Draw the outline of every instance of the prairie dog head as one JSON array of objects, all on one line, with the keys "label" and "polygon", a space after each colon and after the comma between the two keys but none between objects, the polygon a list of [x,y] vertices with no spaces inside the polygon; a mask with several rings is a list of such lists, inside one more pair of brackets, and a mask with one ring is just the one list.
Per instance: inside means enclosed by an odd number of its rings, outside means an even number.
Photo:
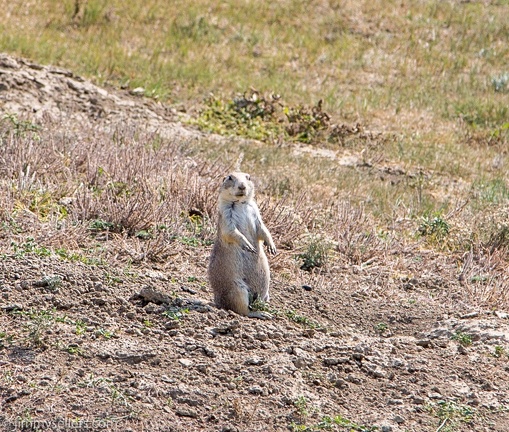
[{"label": "prairie dog head", "polygon": [[225,177],[220,190],[219,199],[220,201],[235,202],[245,202],[253,199],[254,195],[254,185],[250,179],[250,175],[242,172],[233,172]]}]

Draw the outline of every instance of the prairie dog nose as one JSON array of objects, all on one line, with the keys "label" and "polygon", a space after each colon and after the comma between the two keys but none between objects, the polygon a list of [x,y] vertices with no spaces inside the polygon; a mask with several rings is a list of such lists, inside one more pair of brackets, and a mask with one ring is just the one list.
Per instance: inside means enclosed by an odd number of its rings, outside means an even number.
[{"label": "prairie dog nose", "polygon": [[238,186],[238,189],[243,191],[244,190],[246,189],[246,185],[244,183],[240,183]]}]

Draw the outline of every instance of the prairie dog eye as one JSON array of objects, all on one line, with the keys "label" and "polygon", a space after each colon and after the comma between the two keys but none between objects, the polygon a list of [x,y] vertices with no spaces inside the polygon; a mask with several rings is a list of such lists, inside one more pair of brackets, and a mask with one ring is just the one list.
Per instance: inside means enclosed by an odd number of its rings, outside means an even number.
[{"label": "prairie dog eye", "polygon": [[250,178],[250,175],[248,174],[247,173],[246,178],[249,182]]},{"label": "prairie dog eye", "polygon": [[224,181],[232,181],[233,179],[231,175],[226,176],[223,180]]}]

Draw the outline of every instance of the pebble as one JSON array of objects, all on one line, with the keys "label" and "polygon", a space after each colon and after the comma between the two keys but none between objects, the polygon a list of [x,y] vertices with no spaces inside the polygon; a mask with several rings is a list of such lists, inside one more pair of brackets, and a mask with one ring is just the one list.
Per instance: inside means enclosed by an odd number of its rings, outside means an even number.
[{"label": "pebble", "polygon": [[425,403],[425,399],[421,397],[415,395],[411,397],[412,402],[415,404],[419,405],[423,405]]},{"label": "pebble", "polygon": [[247,365],[262,365],[266,363],[266,360],[262,358],[258,357],[254,357],[246,360],[245,363]]},{"label": "pebble", "polygon": [[266,341],[268,339],[268,335],[265,333],[263,332],[259,332],[255,334],[254,338],[261,341]]},{"label": "pebble", "polygon": [[189,367],[193,365],[193,361],[189,359],[179,359],[178,362],[185,367]]},{"label": "pebble", "polygon": [[479,316],[479,313],[477,312],[473,312],[465,314],[459,317],[462,319],[467,319],[474,318]]},{"label": "pebble", "polygon": [[167,321],[164,325],[165,329],[169,330],[179,328],[180,326],[180,322],[177,320],[169,320],[171,321]]},{"label": "pebble", "polygon": [[189,409],[181,408],[177,408],[176,410],[176,414],[183,417],[197,418],[198,416],[197,412],[193,410]]},{"label": "pebble", "polygon": [[338,358],[324,358],[324,364],[327,366],[334,366],[340,364],[349,363],[350,359],[349,357],[340,357]]},{"label": "pebble", "polygon": [[403,424],[406,420],[405,418],[399,415],[395,415],[393,418],[393,421],[398,424]]},{"label": "pebble", "polygon": [[416,345],[420,346],[421,347],[428,348],[432,346],[431,341],[430,339],[421,339],[416,341]]},{"label": "pebble", "polygon": [[250,387],[248,390],[249,393],[255,395],[261,395],[265,392],[264,391],[261,387],[257,386],[252,386],[254,387]]}]

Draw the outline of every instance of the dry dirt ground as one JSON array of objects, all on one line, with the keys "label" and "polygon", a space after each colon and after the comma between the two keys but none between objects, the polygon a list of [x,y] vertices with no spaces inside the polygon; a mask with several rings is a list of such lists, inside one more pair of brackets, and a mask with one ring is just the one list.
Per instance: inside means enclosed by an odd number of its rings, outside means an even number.
[{"label": "dry dirt ground", "polygon": [[[313,275],[295,268],[288,272],[292,260],[272,259],[273,277],[271,306],[279,312],[272,321],[247,319],[215,308],[206,281],[208,247],[191,247],[161,263],[138,263],[128,268],[111,265],[91,265],[33,253],[13,254],[9,232],[0,234],[0,430],[215,431],[283,431],[326,430],[351,431],[509,431],[509,364],[506,350],[509,340],[508,315],[502,311],[482,310],[466,303],[455,260],[414,245],[387,254],[388,262],[376,261],[364,266],[332,261],[326,273]],[[85,122],[108,126],[129,119],[165,134],[188,138],[201,135],[178,124],[175,113],[161,105],[127,93],[101,89],[65,71],[3,56],[0,60],[0,111],[44,118],[45,112],[74,130]]]}]

